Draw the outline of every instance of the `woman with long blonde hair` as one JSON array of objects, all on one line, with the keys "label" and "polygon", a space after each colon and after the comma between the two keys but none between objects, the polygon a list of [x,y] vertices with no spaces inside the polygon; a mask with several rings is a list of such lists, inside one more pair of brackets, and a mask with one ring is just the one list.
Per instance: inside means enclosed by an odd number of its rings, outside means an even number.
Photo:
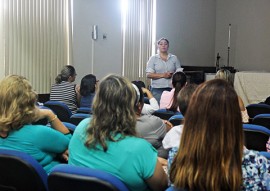
[{"label": "woman with long blonde hair", "polygon": [[238,102],[238,97],[232,86],[226,81],[219,79],[214,79],[206,82],[200,85],[195,91],[190,101],[185,118],[184,127],[178,152],[175,157],[172,163],[170,173],[170,179],[175,187],[190,190],[210,191],[225,190],[235,191],[248,189],[255,190],[266,190],[264,178],[268,173],[270,169],[269,164],[265,158],[252,151],[244,149],[244,141],[243,132],[240,109]]},{"label": "woman with long blonde hair", "polygon": [[[233,88],[233,77],[230,71],[226,69],[222,69],[218,70],[215,76],[216,79],[222,79],[228,82]],[[249,122],[249,118],[248,113],[241,97],[238,96],[239,107],[240,107],[242,117],[242,121],[243,123],[247,123]]]},{"label": "woman with long blonde hair", "polygon": [[[19,150],[27,153],[32,156],[42,165],[45,170],[49,173],[52,167],[60,163],[57,159],[56,155],[66,151],[69,143],[70,135],[68,130],[51,110],[47,109],[40,109],[36,106],[37,96],[28,80],[24,77],[16,75],[12,75],[6,77],[0,81],[0,148],[5,149]],[[51,124],[51,128],[47,126],[39,125],[33,125],[32,123],[42,118],[47,118],[49,123]],[[64,156],[67,161],[67,155],[64,155]]]},{"label": "woman with long blonde hair", "polygon": [[77,127],[70,142],[69,149],[70,156],[69,159],[69,164],[88,167],[106,171],[120,178],[128,187],[131,191],[164,190],[167,186],[167,177],[161,165],[158,161],[157,152],[146,140],[137,137],[135,129],[136,123],[136,116],[134,107],[139,103],[139,97],[131,83],[128,79],[115,75],[107,75],[99,84],[94,100],[92,110],[93,114],[91,119],[89,118],[82,121]]}]

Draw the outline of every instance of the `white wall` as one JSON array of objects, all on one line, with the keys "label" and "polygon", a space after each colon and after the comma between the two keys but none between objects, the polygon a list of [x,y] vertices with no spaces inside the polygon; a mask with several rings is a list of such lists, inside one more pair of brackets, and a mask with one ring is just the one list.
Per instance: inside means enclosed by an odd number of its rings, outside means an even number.
[{"label": "white wall", "polygon": [[215,19],[216,11],[216,1],[214,0],[157,0],[157,39],[161,37],[166,37],[170,42],[170,52],[178,56],[182,65],[197,66],[215,66],[215,33],[216,23]]},{"label": "white wall", "polygon": [[216,33],[216,53],[220,51],[221,57],[221,65],[227,65],[227,59],[228,27],[231,22],[231,37],[230,60],[230,65],[241,71],[245,70],[266,71],[270,72],[270,24],[270,0],[217,0],[217,7],[216,24],[217,28]]},{"label": "white wall", "polygon": [[[84,74],[92,73],[96,74],[99,79],[108,73],[121,73],[122,52],[121,27],[121,19],[120,4],[121,0],[93,0],[89,1],[85,0],[74,0],[74,64],[77,70],[78,76],[77,83]],[[157,0],[157,38],[164,36],[170,40],[170,49],[172,53],[177,55],[183,65],[209,66],[213,66],[215,62],[215,9],[216,5],[215,0],[198,0],[194,1],[176,0]],[[99,39],[94,42],[94,71],[91,70],[92,56],[91,26],[95,24],[99,27]],[[107,40],[101,40],[102,32],[108,35]]]},{"label": "white wall", "polygon": [[[270,71],[269,67],[270,63],[270,2],[269,0],[157,0],[157,39],[164,36],[170,40],[170,51],[179,57],[182,65],[195,66],[215,66],[216,55],[219,51],[221,58],[220,65],[227,65],[227,56],[228,24],[232,23],[231,32],[231,38],[230,65],[241,71],[244,70],[261,70]],[[121,17],[120,4],[121,0],[74,0],[74,64],[77,70],[78,76],[77,83],[85,74],[92,73],[96,74],[99,79],[109,73],[116,73],[121,74],[122,51],[121,28]],[[99,27],[99,38],[94,45],[94,71],[91,70],[92,52],[91,27],[95,24]],[[103,33],[107,33],[107,39],[103,40],[101,37]]]},{"label": "white wall", "polygon": [[[94,73],[97,77],[99,79],[103,77],[109,73],[114,73],[121,74],[122,49],[121,30],[121,13],[120,0],[74,0],[73,2],[74,10],[73,14],[74,22],[74,43],[73,47],[74,53],[74,65],[76,69],[78,76],[77,82],[80,82],[80,79],[85,75],[90,73]],[[98,39],[94,41],[91,39],[92,27],[94,25],[98,25]],[[106,39],[102,38],[103,34],[107,35]],[[94,52],[92,55],[92,46],[94,46]],[[93,71],[92,68],[92,58],[93,60]]]}]

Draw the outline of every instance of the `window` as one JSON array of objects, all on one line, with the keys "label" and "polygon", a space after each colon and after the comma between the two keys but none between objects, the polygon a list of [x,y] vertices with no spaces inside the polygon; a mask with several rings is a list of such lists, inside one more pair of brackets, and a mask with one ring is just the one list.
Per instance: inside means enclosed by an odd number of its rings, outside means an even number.
[{"label": "window", "polygon": [[131,80],[140,80],[146,82],[147,80],[145,73],[146,65],[148,60],[150,56],[154,54],[155,48],[153,49],[156,36],[155,35],[156,12],[155,14],[156,6],[156,0],[122,0],[122,25],[123,47],[123,66],[122,75],[127,77]]},{"label": "window", "polygon": [[11,74],[16,74],[24,76],[29,79],[35,89],[39,93],[49,93],[51,84],[54,83],[54,79],[64,65],[71,64],[72,56],[72,47],[71,4],[71,0],[4,0],[0,0],[0,64],[1,70],[0,77],[1,77]]}]

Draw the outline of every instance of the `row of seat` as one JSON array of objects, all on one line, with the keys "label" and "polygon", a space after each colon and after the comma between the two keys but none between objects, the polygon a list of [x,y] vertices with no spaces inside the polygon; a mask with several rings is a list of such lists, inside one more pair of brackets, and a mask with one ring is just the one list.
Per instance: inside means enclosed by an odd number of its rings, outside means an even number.
[{"label": "row of seat", "polygon": [[116,177],[106,172],[99,170],[89,168],[85,167],[80,167],[74,166],[67,164],[60,164],[54,167],[48,177],[45,171],[39,163],[31,156],[25,153],[19,151],[0,149],[0,190],[5,191],[64,191],[78,191],[76,190],[85,191],[128,191],[128,189],[122,181]]},{"label": "row of seat", "polygon": [[[248,113],[251,117],[252,120],[250,121],[253,125],[244,124],[245,140],[245,144],[247,148],[260,151],[266,151],[266,143],[270,135],[269,131],[270,127],[270,106],[265,104],[251,104],[247,106]],[[80,121],[90,116],[91,110],[88,108],[80,108],[78,111],[79,113],[73,115],[65,104],[61,102],[53,101],[48,101],[43,105],[53,110],[59,118],[60,120],[64,121],[64,124],[73,132],[76,127]],[[164,109],[159,109],[152,114],[162,119],[169,120],[174,126],[179,125],[183,122],[184,116],[179,112],[174,112]],[[73,126],[68,124],[68,122],[73,124]],[[264,127],[269,128],[268,130]]]},{"label": "row of seat", "polygon": [[76,114],[72,114],[72,113],[66,104],[62,102],[56,101],[48,101],[44,103],[43,108],[45,107],[51,109],[58,117],[62,122],[70,123],[76,125],[77,125],[84,119],[88,117],[90,117],[91,113],[92,113],[91,108],[82,107],[78,109]]},{"label": "row of seat", "polygon": [[[243,128],[245,136],[245,146],[249,149],[260,151],[266,151],[266,144],[270,136],[270,114],[260,114],[256,116],[255,116],[253,120],[252,119],[253,124],[243,124]],[[155,115],[163,119],[168,119],[174,126],[177,125],[181,124],[184,119],[183,115],[179,114],[177,115],[176,116],[174,112],[169,111],[165,109],[162,109],[155,112],[152,114]]]},{"label": "row of seat", "polygon": [[[91,109],[89,108],[80,108],[78,109],[76,114],[73,115],[67,105],[62,102],[54,101],[48,101],[44,103],[44,106],[49,108],[53,110],[58,116],[61,121],[66,122],[72,122],[72,118],[77,118],[75,117],[81,118],[86,117],[86,115],[90,115],[91,113]],[[250,117],[252,121],[257,115],[262,114],[270,114],[270,105],[264,104],[251,104],[246,107],[248,112],[249,117]],[[173,112],[166,109],[159,109],[152,114],[166,120],[167,120],[174,115],[181,115],[181,113],[179,112]],[[81,114],[87,114],[84,116]]]},{"label": "row of seat", "polygon": [[[92,113],[91,108],[87,108],[83,107],[78,109],[76,114],[72,114],[70,110],[66,104],[62,102],[56,101],[47,101],[46,103],[45,101],[43,108],[45,107],[51,109],[58,117],[62,122],[71,123],[75,125],[77,125],[84,119],[88,117],[90,117],[91,113]],[[156,111],[152,114],[154,115],[161,118],[162,119],[168,120],[174,125],[178,125],[182,122],[184,118],[182,114],[179,112],[174,112],[164,109],[160,109]]]},{"label": "row of seat", "polygon": [[[243,128],[245,136],[245,146],[249,149],[260,151],[266,151],[266,144],[270,136],[270,114],[259,114],[253,117],[252,124],[243,124]],[[181,124],[184,119],[183,115],[181,114],[172,112],[165,109],[160,109],[153,113],[153,115],[157,116],[163,119],[169,120],[174,126],[177,125]],[[259,113],[259,111],[255,109],[253,109],[253,105],[252,107],[248,107],[255,111],[252,113]],[[268,105],[263,104],[262,107],[264,108],[268,108]],[[254,104],[254,108],[257,107],[257,104]],[[263,109],[260,111],[265,112]]]},{"label": "row of seat", "polygon": [[[259,104],[251,104],[246,107],[248,114],[250,118],[250,123],[263,126],[269,129],[270,129],[270,105],[269,105],[261,103]],[[173,120],[173,125],[178,125],[183,121],[183,117],[181,113],[179,112],[173,112],[166,109],[159,109],[152,114],[159,117],[162,119],[168,120],[170,121],[173,119],[178,119],[174,121]]]},{"label": "row of seat", "polygon": [[[245,140],[245,144],[247,148],[260,151],[266,151],[266,143],[270,135],[270,112],[270,106],[265,104],[252,104],[247,106],[247,109],[252,118],[251,122],[253,125],[244,124]],[[77,113],[73,115],[65,104],[61,102],[53,101],[48,101],[43,105],[53,110],[58,116],[60,120],[64,121],[64,124],[73,132],[79,122],[85,118],[90,117],[91,110],[88,108],[80,108]],[[174,112],[164,109],[159,109],[152,114],[162,119],[169,120],[174,126],[179,125],[183,122],[184,116],[179,112]],[[267,113],[259,114],[262,112],[269,112]],[[73,124],[73,126],[68,124],[68,122]]]}]

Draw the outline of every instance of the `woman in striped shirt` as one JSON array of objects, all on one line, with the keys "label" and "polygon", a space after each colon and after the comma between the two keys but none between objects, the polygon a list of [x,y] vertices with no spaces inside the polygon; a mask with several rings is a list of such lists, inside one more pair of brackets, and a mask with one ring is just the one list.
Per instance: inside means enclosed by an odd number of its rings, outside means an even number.
[{"label": "woman in striped shirt", "polygon": [[62,70],[60,74],[54,79],[56,83],[52,85],[51,90],[50,96],[50,100],[55,101],[59,101],[64,103],[68,106],[72,113],[75,113],[77,109],[80,98],[80,94],[77,90],[76,84],[72,83],[75,81],[76,75],[77,75],[74,67],[70,65],[65,65]]}]

